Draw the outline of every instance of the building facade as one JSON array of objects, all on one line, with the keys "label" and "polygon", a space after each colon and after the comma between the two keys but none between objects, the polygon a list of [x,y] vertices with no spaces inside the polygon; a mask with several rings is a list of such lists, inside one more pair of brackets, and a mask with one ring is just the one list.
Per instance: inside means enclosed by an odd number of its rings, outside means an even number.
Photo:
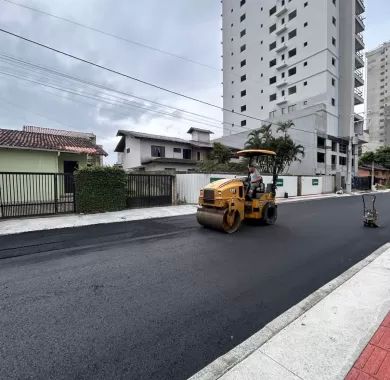
[{"label": "building facade", "polygon": [[194,171],[198,163],[206,159],[208,154],[212,148],[210,137],[211,131],[196,128],[192,128],[187,132],[192,135],[190,140],[181,139],[164,136],[143,133],[132,131],[121,130],[116,134],[121,138],[115,150],[118,154],[118,165],[127,171],[135,170],[150,171],[174,171],[183,172]]},{"label": "building facade", "polygon": [[[303,113],[314,121],[306,133],[297,133],[300,137],[298,143],[304,145],[307,154],[305,160],[315,160],[306,163],[306,167],[320,174],[325,166],[328,174],[339,172],[345,176],[348,168],[344,160],[334,162],[331,140],[341,146],[348,145],[352,137],[362,132],[363,118],[354,113],[354,107],[364,102],[361,88],[364,84],[362,71],[365,64],[361,52],[365,48],[362,36],[364,25],[362,15],[365,10],[363,0],[262,0],[222,0],[223,32],[223,77],[224,121],[224,137],[260,127],[262,121],[275,123],[289,119],[293,121],[297,129],[301,129],[300,118]],[[261,120],[255,120],[244,115],[249,115]],[[323,144],[323,138],[330,143]],[[321,150],[325,145],[325,153]],[[291,129],[293,139],[295,134]]]},{"label": "building facade", "polygon": [[390,145],[390,83],[388,70],[390,67],[390,42],[386,42],[378,48],[366,53],[367,63],[367,105],[366,109],[367,115],[367,125],[369,132],[369,139],[368,150],[375,150],[382,146]]}]

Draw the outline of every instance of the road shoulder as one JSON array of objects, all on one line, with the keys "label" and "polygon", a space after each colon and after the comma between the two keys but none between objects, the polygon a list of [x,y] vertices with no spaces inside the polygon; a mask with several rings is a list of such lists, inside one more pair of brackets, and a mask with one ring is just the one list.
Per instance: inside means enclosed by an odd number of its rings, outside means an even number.
[{"label": "road shoulder", "polygon": [[260,378],[275,379],[285,378],[322,379],[340,379],[344,378],[390,309],[390,243],[382,247],[338,277],[324,286],[271,322],[247,340],[193,376],[190,380],[233,379],[256,379]]}]

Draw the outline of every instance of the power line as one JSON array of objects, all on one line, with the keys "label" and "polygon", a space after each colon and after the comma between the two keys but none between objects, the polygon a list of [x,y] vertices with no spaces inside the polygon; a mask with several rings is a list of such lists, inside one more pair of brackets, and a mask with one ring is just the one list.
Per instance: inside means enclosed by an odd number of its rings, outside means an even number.
[{"label": "power line", "polygon": [[154,104],[181,112],[196,116],[216,122],[223,123],[223,122],[217,119],[208,116],[193,112],[183,109],[171,106],[161,103],[145,98],[141,97],[122,91],[116,90],[106,86],[99,84],[95,82],[88,81],[79,77],[73,76],[48,67],[39,65],[17,58],[4,54],[0,53],[0,57],[3,57],[3,60],[8,61],[16,62],[25,65],[33,67],[43,71],[49,72],[59,76],[92,86],[115,93],[127,96]]},{"label": "power line", "polygon": [[149,45],[105,31],[82,23],[71,19],[56,15],[52,13],[28,6],[14,1],[8,0],[1,0],[15,6],[16,6],[57,19],[100,34],[120,40],[125,42],[131,44],[157,52],[178,59],[210,69],[217,71],[221,71],[218,68],[183,56]]},{"label": "power line", "polygon": [[[0,28],[0,32],[7,34],[25,41],[52,51],[57,53],[79,61],[101,69],[106,71],[126,78],[148,86],[183,98],[221,110],[227,112],[244,117],[250,119],[258,121],[272,125],[279,125],[274,123],[249,115],[244,114],[240,112],[236,112],[203,100],[183,94],[173,90],[171,90],[155,84],[115,70],[88,60],[57,49],[52,47],[27,38],[17,34],[11,32],[4,29]],[[311,133],[315,134],[316,132],[301,130],[302,131],[307,133]],[[294,127],[295,130],[300,130],[300,129]]]}]

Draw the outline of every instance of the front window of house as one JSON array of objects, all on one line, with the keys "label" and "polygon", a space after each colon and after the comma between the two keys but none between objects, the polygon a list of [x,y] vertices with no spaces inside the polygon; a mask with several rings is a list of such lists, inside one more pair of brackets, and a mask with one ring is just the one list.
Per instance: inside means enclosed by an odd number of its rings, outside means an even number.
[{"label": "front window of house", "polygon": [[183,149],[183,159],[192,159],[192,153],[191,149]]},{"label": "front window of house", "polygon": [[163,146],[158,146],[152,145],[151,148],[151,156],[153,157],[157,157],[164,158],[165,156],[165,147]]}]

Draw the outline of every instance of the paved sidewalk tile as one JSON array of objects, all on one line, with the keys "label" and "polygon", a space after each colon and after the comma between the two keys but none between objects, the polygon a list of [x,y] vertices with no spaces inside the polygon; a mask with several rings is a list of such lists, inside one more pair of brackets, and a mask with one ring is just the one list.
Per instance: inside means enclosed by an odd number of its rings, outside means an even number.
[{"label": "paved sidewalk tile", "polygon": [[357,360],[345,379],[348,380],[390,380],[390,311],[370,341]]}]

